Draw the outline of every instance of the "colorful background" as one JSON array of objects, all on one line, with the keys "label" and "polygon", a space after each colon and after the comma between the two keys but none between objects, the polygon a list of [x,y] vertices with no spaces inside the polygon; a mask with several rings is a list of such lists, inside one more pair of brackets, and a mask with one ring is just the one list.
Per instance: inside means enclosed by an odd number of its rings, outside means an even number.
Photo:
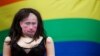
[{"label": "colorful background", "polygon": [[28,7],[29,8],[34,8],[40,12],[44,22],[44,26],[47,32],[48,36],[51,36],[53,38],[55,46],[55,50],[56,56],[100,56],[100,0],[0,0],[0,56],[2,56],[3,43],[5,38],[7,35],[9,31],[10,26],[12,22],[13,18],[15,14],[19,9]]}]

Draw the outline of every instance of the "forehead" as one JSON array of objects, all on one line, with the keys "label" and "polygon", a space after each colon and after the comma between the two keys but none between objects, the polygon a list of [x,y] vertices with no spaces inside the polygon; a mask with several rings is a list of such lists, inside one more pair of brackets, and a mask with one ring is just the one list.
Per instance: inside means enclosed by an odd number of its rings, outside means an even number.
[{"label": "forehead", "polygon": [[28,17],[25,18],[21,21],[37,21],[37,16],[35,14],[31,13],[30,13]]}]

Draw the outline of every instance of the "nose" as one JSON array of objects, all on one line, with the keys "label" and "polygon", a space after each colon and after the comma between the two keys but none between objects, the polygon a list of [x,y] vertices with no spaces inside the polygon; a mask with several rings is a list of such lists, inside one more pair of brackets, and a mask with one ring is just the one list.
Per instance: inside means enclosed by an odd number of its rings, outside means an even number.
[{"label": "nose", "polygon": [[33,25],[31,25],[30,24],[29,29],[33,29]]}]

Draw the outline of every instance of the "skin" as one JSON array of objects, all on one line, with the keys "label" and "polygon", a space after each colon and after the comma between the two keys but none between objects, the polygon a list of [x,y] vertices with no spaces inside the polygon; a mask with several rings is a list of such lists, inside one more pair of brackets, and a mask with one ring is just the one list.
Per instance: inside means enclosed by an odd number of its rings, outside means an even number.
[{"label": "skin", "polygon": [[[29,16],[20,22],[20,26],[21,26],[24,37],[22,37],[18,40],[17,44],[22,47],[29,48],[31,48],[39,44],[43,38],[43,37],[40,36],[38,40],[37,38],[37,40],[30,43],[31,44],[25,44],[27,43],[31,41],[32,41],[33,38],[31,37],[34,36],[35,32],[36,32],[38,23],[37,18],[34,14],[30,13]],[[46,50],[46,56],[55,56],[55,54],[54,50],[55,52],[54,47],[54,43],[51,37],[47,37],[46,42],[46,46],[45,44]],[[7,44],[11,41],[10,37],[6,37],[4,43],[3,52],[3,56],[11,56],[11,49],[9,44]]]},{"label": "skin", "polygon": [[38,23],[37,18],[34,14],[30,13],[29,16],[20,22],[20,25],[22,29],[23,34],[27,36],[31,36],[29,37],[34,36],[35,32],[36,32]]}]

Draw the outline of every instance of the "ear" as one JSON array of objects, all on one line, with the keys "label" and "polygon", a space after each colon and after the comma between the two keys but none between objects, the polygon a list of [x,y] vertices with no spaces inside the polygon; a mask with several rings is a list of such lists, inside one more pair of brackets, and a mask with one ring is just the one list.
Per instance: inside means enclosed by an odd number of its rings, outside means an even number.
[{"label": "ear", "polygon": [[19,23],[20,25],[21,28],[23,24],[22,22]]}]

